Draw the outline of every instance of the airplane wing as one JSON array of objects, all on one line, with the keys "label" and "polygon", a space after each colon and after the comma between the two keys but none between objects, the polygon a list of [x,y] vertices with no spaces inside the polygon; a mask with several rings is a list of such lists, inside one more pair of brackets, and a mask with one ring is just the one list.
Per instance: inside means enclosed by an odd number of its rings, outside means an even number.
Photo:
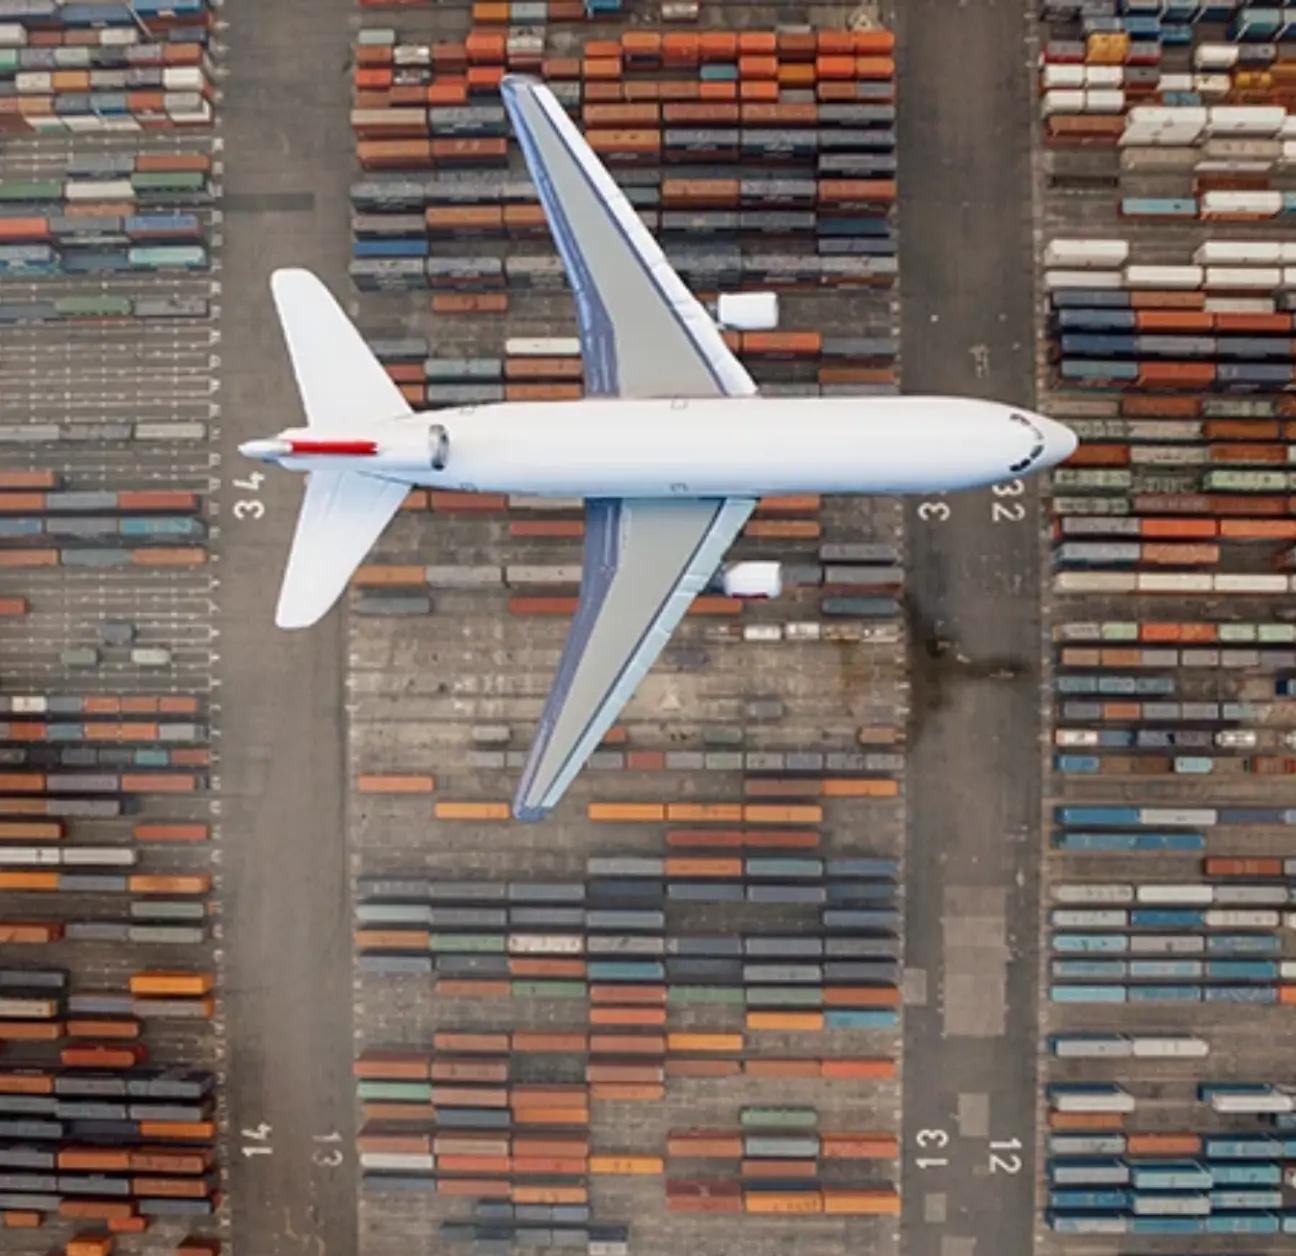
[{"label": "airplane wing", "polygon": [[524,820],[540,819],[554,806],[662,650],[697,592],[704,586],[753,509],[754,499],[592,499],[587,502],[581,598],[513,805],[514,816]]},{"label": "airplane wing", "polygon": [[509,75],[502,82],[502,95],[538,192],[576,300],[588,394],[639,398],[745,396],[756,393],[756,385],[727,347],[714,321],[682,282],[641,220],[550,90],[532,79]]}]

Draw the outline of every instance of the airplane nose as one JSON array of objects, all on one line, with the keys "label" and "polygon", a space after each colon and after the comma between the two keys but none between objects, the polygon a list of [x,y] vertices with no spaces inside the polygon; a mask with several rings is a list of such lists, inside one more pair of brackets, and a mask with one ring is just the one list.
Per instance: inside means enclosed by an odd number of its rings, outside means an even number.
[{"label": "airplane nose", "polygon": [[1045,436],[1045,448],[1044,461],[1050,467],[1055,466],[1069,458],[1075,451],[1078,446],[1078,439],[1074,432],[1063,424],[1043,416],[1038,416],[1037,421]]}]

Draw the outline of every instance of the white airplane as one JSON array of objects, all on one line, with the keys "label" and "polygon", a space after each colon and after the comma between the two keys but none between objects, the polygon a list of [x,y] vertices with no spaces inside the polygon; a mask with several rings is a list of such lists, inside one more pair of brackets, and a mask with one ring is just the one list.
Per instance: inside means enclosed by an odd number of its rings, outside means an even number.
[{"label": "white airplane", "polygon": [[[638,216],[550,91],[533,80],[509,75],[502,94],[576,298],[587,398],[575,403],[502,403],[415,414],[321,282],[305,270],[275,271],[272,288],[308,423],[239,447],[248,456],[309,474],[276,615],[280,628],[306,628],[328,611],[411,487],[585,498],[586,524],[580,601],[513,805],[517,819],[539,820],[553,808],[648,670],[763,495],[934,493],[991,484],[1054,466],[1072,453],[1077,440],[1065,426],[1025,410],[978,400],[945,398],[761,398],[749,374],[727,348],[718,325],[680,280]],[[725,585],[732,594],[770,595],[778,591],[777,564],[751,563],[735,567]]]}]

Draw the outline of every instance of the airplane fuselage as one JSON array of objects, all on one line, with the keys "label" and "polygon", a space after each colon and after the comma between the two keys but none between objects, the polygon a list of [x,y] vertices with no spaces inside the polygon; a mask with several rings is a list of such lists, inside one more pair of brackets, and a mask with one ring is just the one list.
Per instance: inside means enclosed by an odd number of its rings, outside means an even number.
[{"label": "airplane fuselage", "polygon": [[[801,493],[924,493],[989,485],[1053,465],[1071,452],[1075,440],[1065,428],[1031,412],[986,401],[938,397],[858,398],[755,398],[634,400],[594,398],[572,403],[509,403],[456,408],[369,423],[356,416],[366,441],[310,442],[320,433],[293,429],[244,451],[293,469],[344,468],[418,485],[452,490],[581,497],[741,497]],[[300,452],[291,449],[294,437],[306,444]]]}]

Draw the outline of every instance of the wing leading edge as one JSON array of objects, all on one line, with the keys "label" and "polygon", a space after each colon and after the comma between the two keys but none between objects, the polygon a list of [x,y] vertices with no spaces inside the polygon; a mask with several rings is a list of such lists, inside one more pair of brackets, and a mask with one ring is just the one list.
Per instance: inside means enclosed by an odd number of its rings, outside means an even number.
[{"label": "wing leading edge", "polygon": [[581,598],[515,799],[514,816],[525,821],[543,818],[556,803],[660,653],[697,592],[703,588],[754,507],[754,499],[593,499],[587,502]]},{"label": "wing leading edge", "polygon": [[506,75],[501,92],[575,295],[588,394],[639,398],[745,396],[757,392],[750,376],[729,350],[713,320],[674,271],[663,252],[551,91],[532,79]]}]

